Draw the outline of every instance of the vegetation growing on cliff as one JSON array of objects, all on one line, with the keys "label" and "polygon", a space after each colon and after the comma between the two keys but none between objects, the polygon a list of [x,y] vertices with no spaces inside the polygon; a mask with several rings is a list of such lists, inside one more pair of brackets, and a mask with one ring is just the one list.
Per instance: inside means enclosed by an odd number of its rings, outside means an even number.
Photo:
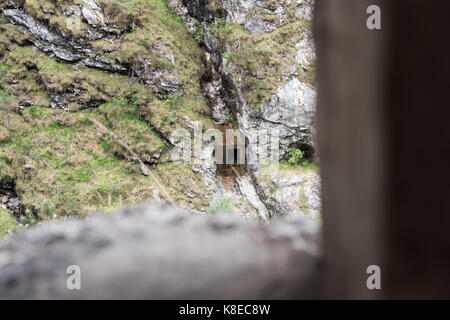
[{"label": "vegetation growing on cliff", "polygon": [[[98,210],[108,211],[119,206],[131,205],[148,199],[169,200],[177,205],[198,210],[250,212],[245,201],[221,199],[210,204],[213,187],[207,185],[209,177],[183,163],[171,162],[168,152],[172,149],[171,134],[178,128],[192,128],[193,122],[200,121],[204,130],[212,128],[211,111],[203,89],[212,72],[203,66],[205,51],[197,42],[207,34],[196,20],[197,32],[190,34],[185,23],[169,6],[166,0],[97,0],[89,5],[93,12],[73,26],[73,19],[85,15],[79,10],[91,0],[16,0],[15,11],[0,15],[0,184],[14,188],[27,210],[20,220],[25,224],[32,224],[41,220],[57,220],[69,215],[84,216]],[[309,61],[311,67],[303,68],[297,62],[295,44],[308,37],[309,22],[296,16],[294,1],[286,8],[284,25],[271,32],[256,35],[248,33],[241,25],[225,23],[222,19],[225,13],[220,1],[213,1],[212,10],[219,19],[213,22],[212,30],[219,43],[227,71],[232,73],[248,104],[256,106],[270,98],[278,88],[295,75],[300,81],[313,85],[314,61]],[[224,76],[222,88],[213,88],[219,95],[230,89]],[[275,18],[256,8],[264,21],[269,22]],[[228,119],[235,127],[239,126],[236,114],[230,113]],[[33,29],[22,22],[24,17],[40,28]],[[154,176],[165,186],[163,193]],[[0,4],[0,8],[13,5],[9,2]],[[268,7],[277,5],[267,0]],[[216,70],[221,66],[214,60]],[[291,167],[298,166],[296,159]]]},{"label": "vegetation growing on cliff", "polygon": [[[243,93],[244,97],[248,104],[255,107],[267,100],[276,92],[278,87],[287,82],[293,72],[297,73],[297,79],[314,87],[315,83],[315,70],[314,61],[310,61],[310,66],[306,69],[302,68],[295,60],[298,50],[294,45],[303,39],[309,37],[310,22],[298,16],[295,20],[278,28],[273,32],[257,35],[249,33],[244,27],[238,24],[229,24],[222,20],[218,20],[213,27],[215,35],[224,43],[228,44],[229,50],[224,49],[223,56],[227,64]],[[295,71],[291,69],[296,66]]]},{"label": "vegetation growing on cliff", "polygon": [[[151,61],[151,70],[175,70],[182,83],[182,97],[161,98],[155,90],[139,82],[136,75],[90,68],[81,63],[66,63],[37,49],[29,41],[33,36],[21,27],[10,24],[4,16],[0,15],[0,91],[2,99],[0,111],[0,184],[13,183],[25,206],[41,219],[47,219],[49,208],[60,217],[67,215],[85,215],[101,209],[134,204],[154,197],[156,187],[151,179],[142,175],[132,156],[112,139],[98,130],[90,120],[98,121],[112,131],[146,162],[155,165],[149,170],[160,179],[177,205],[199,209],[206,208],[209,202],[200,195],[206,193],[205,184],[200,174],[194,172],[185,164],[166,163],[169,135],[176,127],[188,127],[191,121],[201,121],[205,127],[212,126],[206,99],[201,97],[200,79],[202,75],[201,56],[202,52],[182,21],[163,0],[151,0],[99,1],[107,18],[105,22],[120,39],[114,43],[103,40],[95,40],[86,32],[88,25],[82,21],[81,29],[73,30],[67,27],[65,11],[72,5],[83,3],[79,0],[63,1],[21,1],[24,11],[57,32],[87,39],[94,56],[101,55],[123,65],[131,65]],[[59,97],[69,97],[68,109],[50,108],[52,101]],[[173,62],[166,60],[173,53]]]},{"label": "vegetation growing on cliff", "polygon": [[2,240],[6,238],[15,234],[19,229],[14,217],[7,211],[1,208],[0,209],[0,240]]}]

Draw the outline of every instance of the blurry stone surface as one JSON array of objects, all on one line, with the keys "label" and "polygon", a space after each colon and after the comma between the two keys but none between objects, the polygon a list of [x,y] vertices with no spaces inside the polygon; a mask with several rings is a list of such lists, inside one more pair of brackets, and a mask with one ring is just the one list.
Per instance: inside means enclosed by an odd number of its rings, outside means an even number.
[{"label": "blurry stone surface", "polygon": [[[132,209],[127,209],[111,214],[98,215],[82,220],[74,220],[44,226],[21,233],[0,246],[0,298],[5,299],[56,299],[93,298],[110,299],[214,299],[313,298],[319,288],[317,275],[320,270],[319,230],[316,222],[306,222],[294,215],[282,222],[265,225],[243,220],[237,216],[222,214],[211,216],[197,215],[171,208],[151,205]],[[78,265],[81,269],[81,290],[67,290],[66,285],[67,276],[66,270],[69,265]]]}]

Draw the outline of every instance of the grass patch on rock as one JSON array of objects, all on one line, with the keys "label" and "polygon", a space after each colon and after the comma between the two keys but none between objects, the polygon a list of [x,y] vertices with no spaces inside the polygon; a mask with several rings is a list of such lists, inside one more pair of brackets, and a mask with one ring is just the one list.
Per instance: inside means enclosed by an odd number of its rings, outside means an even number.
[{"label": "grass patch on rock", "polygon": [[311,27],[309,21],[298,17],[292,22],[288,23],[269,33],[258,35],[250,34],[242,25],[226,23],[222,20],[216,21],[212,28],[216,37],[223,43],[228,44],[229,50],[224,50],[222,54],[227,66],[243,93],[245,99],[249,105],[256,106],[270,98],[276,92],[278,87],[289,81],[293,66],[296,67],[297,76],[300,81],[314,86],[315,69],[313,60],[308,70],[304,70],[295,60],[298,50],[294,45],[307,36]]},{"label": "grass patch on rock", "polygon": [[15,219],[11,214],[11,213],[7,211],[2,208],[0,208],[0,241],[1,241],[13,235],[19,231],[19,227]]},{"label": "grass patch on rock", "polygon": [[[58,219],[71,215],[84,216],[90,213],[153,199],[155,189],[165,198],[159,187],[150,177],[143,176],[136,160],[109,135],[99,131],[91,120],[96,120],[110,130],[146,162],[151,172],[156,175],[177,205],[200,210],[206,208],[210,202],[203,197],[207,191],[202,175],[191,170],[187,164],[164,163],[161,155],[171,147],[167,140],[176,128],[192,128],[192,121],[200,121],[205,129],[212,127],[208,102],[201,91],[202,63],[202,51],[187,29],[184,23],[163,0],[98,1],[106,18],[105,25],[112,29],[110,37],[118,40],[111,42],[67,29],[67,18],[63,13],[70,5],[82,5],[81,0],[57,1],[26,0],[21,2],[25,11],[60,34],[66,40],[70,37],[93,50],[91,59],[99,54],[126,67],[150,62],[150,71],[172,71],[182,82],[181,95],[166,99],[160,98],[150,86],[141,83],[125,72],[117,73],[86,67],[83,63],[71,64],[56,59],[30,45],[31,35],[20,27],[9,24],[4,16],[0,15],[0,90],[2,101],[0,108],[0,182],[14,183],[17,192],[26,208],[43,220],[53,219],[54,214]],[[68,100],[67,110],[49,107],[62,97]]]}]

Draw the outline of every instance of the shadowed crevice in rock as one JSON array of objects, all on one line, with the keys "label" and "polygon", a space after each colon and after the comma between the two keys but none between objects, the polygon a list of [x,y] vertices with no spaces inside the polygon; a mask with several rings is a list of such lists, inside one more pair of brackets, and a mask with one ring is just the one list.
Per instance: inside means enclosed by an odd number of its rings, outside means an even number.
[{"label": "shadowed crevice in rock", "polygon": [[23,216],[25,212],[25,208],[20,198],[15,190],[15,186],[14,183],[9,184],[5,183],[0,183],[0,207],[4,209],[9,210],[14,216],[18,220]]}]

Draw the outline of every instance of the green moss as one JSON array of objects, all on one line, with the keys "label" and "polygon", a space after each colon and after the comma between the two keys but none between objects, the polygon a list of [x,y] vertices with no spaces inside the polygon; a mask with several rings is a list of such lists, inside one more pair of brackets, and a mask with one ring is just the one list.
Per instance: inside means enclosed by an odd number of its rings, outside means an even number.
[{"label": "green moss", "polygon": [[[249,105],[256,107],[276,93],[277,88],[287,82],[286,74],[290,74],[292,66],[297,65],[295,58],[297,51],[294,44],[300,41],[311,27],[309,22],[298,17],[272,32],[259,35],[253,35],[246,31],[243,26],[236,24],[230,24],[218,20],[212,28],[216,36],[223,42],[229,45],[230,51],[222,52],[227,64],[243,93],[244,97]],[[314,86],[314,62],[311,67],[305,70],[298,66],[299,80]]]},{"label": "green moss", "polygon": [[[147,124],[138,119],[134,113],[134,106],[124,106],[122,110],[120,104],[112,103],[101,107],[102,113],[79,112],[73,113],[33,106],[24,110],[23,115],[17,117],[21,121],[20,130],[15,131],[12,141],[0,144],[0,180],[5,181],[16,181],[16,191],[21,195],[24,205],[45,220],[42,207],[44,203],[51,203],[59,217],[67,215],[85,215],[96,211],[104,207],[115,207],[134,204],[153,197],[153,190],[161,187],[150,178],[142,175],[136,163],[117,156],[117,149],[107,135],[100,133],[89,118],[108,124],[112,121],[111,129],[124,140],[128,142],[138,153],[141,146],[143,152],[164,144]],[[159,178],[160,183],[165,187],[178,205],[200,209],[206,205],[202,196],[206,190],[202,177],[184,164],[159,164],[155,169],[151,169]],[[193,192],[198,196],[192,199],[188,196]]]},{"label": "green moss", "polygon": [[290,157],[288,160],[288,164],[292,166],[296,166],[301,164],[304,153],[301,149],[296,148],[292,148],[288,150],[288,152]]},{"label": "green moss", "polygon": [[118,45],[114,43],[109,42],[104,40],[97,40],[92,43],[92,48],[97,52],[106,52],[115,51],[117,48],[118,50]]},{"label": "green moss", "polygon": [[294,202],[295,206],[303,212],[308,212],[309,207],[309,203],[308,198],[305,192],[305,188],[302,186],[299,191],[298,194],[298,198],[299,200]]},{"label": "green moss", "polygon": [[4,15],[0,15],[0,57],[3,56],[8,49],[12,48],[18,44],[24,44],[30,36],[28,34],[22,31],[16,26],[9,24],[8,21]]},{"label": "green moss", "polygon": [[[114,100],[114,101],[101,106],[99,110],[103,115],[104,113],[108,125],[119,138],[120,138],[138,154],[146,156],[145,155],[156,153],[161,153],[165,146],[164,142],[154,130],[149,126],[147,122],[142,121],[139,116],[139,107],[120,100]],[[113,143],[111,150],[118,150],[116,151],[123,154],[127,151]]]},{"label": "green moss", "polygon": [[1,63],[0,66],[0,75],[4,72],[12,71],[10,70],[13,69],[9,66],[5,64]]},{"label": "green moss", "polygon": [[50,1],[42,0],[26,0],[24,4],[24,10],[32,16],[37,18],[38,19],[42,20],[46,18],[45,12],[48,12],[52,10],[54,11],[56,9],[54,5]]},{"label": "green moss", "polygon": [[306,162],[302,162],[302,164],[298,166],[293,166],[287,163],[280,163],[279,166],[281,172],[291,173],[294,174],[297,172],[304,172],[302,173],[311,172],[318,172],[319,167],[316,163],[308,161],[304,161]]},{"label": "green moss", "polygon": [[317,164],[310,162],[304,162],[300,165],[291,165],[287,163],[271,163],[260,166],[260,173],[257,179],[257,183],[263,191],[267,189],[268,193],[264,192],[261,195],[264,199],[270,201],[277,198],[277,193],[281,192],[278,185],[273,180],[283,181],[282,180],[288,181],[294,177],[301,177],[298,187],[298,194],[292,198],[292,205],[297,209],[307,214],[311,211],[309,198],[306,192],[309,184],[317,179],[318,172],[319,170]]},{"label": "green moss", "polygon": [[[42,211],[42,203],[51,202],[60,215],[74,214],[83,215],[97,210],[99,206],[115,203],[120,204],[124,198],[131,202],[151,197],[151,193],[139,193],[139,185],[145,186],[149,184],[137,173],[133,174],[126,167],[127,161],[121,161],[102,147],[98,134],[93,127],[80,118],[85,114],[74,114],[70,122],[66,120],[70,127],[64,127],[57,124],[55,116],[53,124],[43,128],[29,128],[28,132],[14,139],[12,143],[1,146],[3,153],[10,155],[8,160],[14,172],[17,190],[21,195],[25,206],[38,213]],[[35,108],[30,111],[36,115],[46,110],[39,111]],[[24,169],[23,165],[24,160],[29,166],[30,170]],[[133,196],[133,191],[138,193]]]},{"label": "green moss", "polygon": [[9,237],[19,231],[19,227],[14,217],[7,211],[1,208],[0,209],[0,241],[5,239]]},{"label": "green moss", "polygon": [[[189,167],[186,163],[176,162],[169,162],[167,163],[159,164],[154,172],[158,175],[159,179],[164,182],[165,189],[174,201],[177,206],[194,208],[198,210],[204,209],[208,206],[209,202],[204,196],[207,192],[207,187],[203,179],[203,176],[193,171]],[[164,193],[160,195],[164,197]]]},{"label": "green moss", "polygon": [[[29,47],[18,47],[9,52],[3,64],[10,69],[4,76],[3,81],[12,92],[40,106],[47,106],[51,102],[45,90],[51,90],[57,93],[65,93],[69,88],[81,90],[76,100],[69,104],[69,110],[75,111],[88,106],[93,107],[123,96],[142,109],[141,116],[152,126],[167,133],[173,130],[172,118],[188,118],[194,121],[200,120],[206,123],[211,111],[205,98],[196,98],[202,96],[200,81],[203,71],[201,63],[202,51],[188,31],[181,18],[175,14],[164,0],[143,1],[99,1],[108,17],[106,24],[111,25],[121,22],[130,26],[135,25],[129,32],[124,34],[120,42],[120,48],[115,44],[100,40],[93,43],[95,54],[108,55],[113,62],[118,58],[124,63],[130,64],[142,62],[146,60],[151,61],[151,68],[160,70],[164,69],[170,71],[177,70],[177,74],[183,83],[183,99],[176,102],[177,106],[170,111],[170,115],[164,110],[166,102],[158,103],[154,97],[154,92],[148,87],[133,83],[129,77],[118,75],[113,76],[105,72],[87,69],[77,72],[68,64],[60,63]],[[56,21],[63,16],[60,9],[67,7],[77,1],[57,2],[54,9],[55,13],[51,18]],[[167,60],[161,46],[173,53],[175,64]],[[30,1],[26,9],[37,8],[43,3]],[[163,116],[159,116],[160,112],[154,107],[162,107]],[[63,25],[55,24],[54,27],[61,29]],[[32,77],[26,79],[26,73],[31,73]],[[123,17],[135,17],[128,20]],[[47,83],[46,89],[42,83]]]},{"label": "green moss", "polygon": [[163,101],[159,100],[154,100],[145,105],[140,107],[139,113],[142,119],[152,124],[156,130],[165,136],[170,137],[171,133],[175,131],[176,128],[189,128],[192,126],[192,122],[197,121],[201,122],[205,130],[213,127],[212,121],[209,116],[202,113],[207,111],[202,108],[207,104],[202,96],[200,99],[193,99],[181,97],[180,98],[168,99]]},{"label": "green moss", "polygon": [[257,179],[258,184],[262,186],[263,188],[272,186],[274,178],[275,179],[289,178],[295,176],[316,175],[319,170],[318,165],[312,162],[306,161],[299,165],[291,165],[287,163],[271,163],[265,164],[260,166],[260,174]]},{"label": "green moss", "polygon": [[218,213],[233,213],[235,209],[235,204],[232,198],[228,196],[224,196],[212,202],[208,208],[207,212],[211,214]]},{"label": "green moss", "polygon": [[82,21],[81,20],[78,24],[77,22],[77,27],[71,27],[74,22],[73,18],[62,15],[52,15],[50,19],[49,20],[49,25],[54,28],[56,28],[67,34],[69,34],[78,37],[83,37],[87,35],[87,30],[88,32],[89,27],[87,24]]}]

